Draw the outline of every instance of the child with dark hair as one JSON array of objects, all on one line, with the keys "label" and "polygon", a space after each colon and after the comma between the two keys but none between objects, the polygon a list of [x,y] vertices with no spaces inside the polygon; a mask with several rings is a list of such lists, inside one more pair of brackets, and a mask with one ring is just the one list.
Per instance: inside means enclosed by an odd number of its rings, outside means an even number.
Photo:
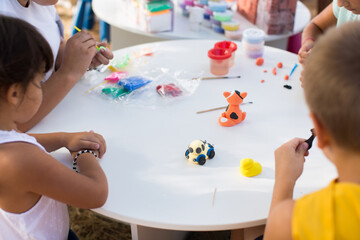
[{"label": "child with dark hair", "polygon": [[265,239],[274,239],[278,240],[287,239],[301,240],[316,239],[359,239],[360,233],[360,123],[360,50],[356,46],[360,41],[360,22],[352,22],[330,30],[321,37],[306,61],[303,81],[305,98],[310,110],[310,114],[318,141],[318,146],[324,154],[336,167],[338,175],[327,187],[296,200],[293,199],[293,191],[296,181],[302,174],[305,158],[309,154],[307,150],[309,146],[304,139],[296,138],[284,144],[275,151],[275,181],[271,206],[265,233]]},{"label": "child with dark hair", "polygon": [[0,0],[0,14],[18,18],[23,20],[31,24],[39,31],[49,44],[53,53],[54,63],[53,67],[48,70],[43,79],[43,101],[37,113],[30,119],[23,123],[19,124],[19,130],[26,131],[30,129],[56,107],[60,102],[80,79],[85,73],[88,68],[92,68],[102,64],[108,64],[113,55],[109,49],[101,48],[98,52],[95,46],[106,46],[106,43],[97,43],[94,37],[88,31],[80,31],[65,42],[63,34],[63,26],[54,6],[59,0]]},{"label": "child with dark hair", "polygon": [[[0,227],[0,239],[29,239],[46,240],[53,239],[66,240],[71,232],[69,228],[69,218],[66,204],[82,208],[96,208],[102,206],[107,198],[108,189],[106,177],[97,160],[97,156],[102,157],[106,150],[106,145],[102,136],[93,132],[67,133],[61,132],[45,134],[26,134],[18,131],[17,125],[29,121],[39,109],[42,101],[42,82],[44,75],[53,66],[53,57],[50,46],[34,27],[22,20],[0,15]],[[73,167],[74,171],[61,164],[47,153],[65,146],[73,156]]]}]

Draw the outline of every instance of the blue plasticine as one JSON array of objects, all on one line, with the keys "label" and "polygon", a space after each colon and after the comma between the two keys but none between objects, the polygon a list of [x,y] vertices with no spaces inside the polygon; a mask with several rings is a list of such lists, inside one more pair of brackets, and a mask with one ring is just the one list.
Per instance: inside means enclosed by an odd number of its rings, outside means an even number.
[{"label": "blue plasticine", "polygon": [[129,91],[132,91],[141,87],[151,82],[151,80],[143,78],[144,77],[138,76],[131,76],[133,77],[124,78],[126,79],[121,79],[118,84],[122,86]]}]

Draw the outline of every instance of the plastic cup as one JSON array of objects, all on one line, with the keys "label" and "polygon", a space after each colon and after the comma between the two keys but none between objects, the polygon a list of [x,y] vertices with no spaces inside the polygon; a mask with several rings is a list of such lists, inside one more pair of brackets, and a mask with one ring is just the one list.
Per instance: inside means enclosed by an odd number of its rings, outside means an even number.
[{"label": "plastic cup", "polygon": [[223,48],[213,48],[208,51],[208,56],[210,59],[210,72],[215,75],[225,75],[229,72],[231,53],[232,55],[231,51]]},{"label": "plastic cup", "polygon": [[231,68],[234,64],[235,56],[235,51],[237,50],[237,46],[234,42],[230,41],[223,41],[215,43],[214,48],[219,48],[229,50],[231,53],[230,66]]},{"label": "plastic cup", "polygon": [[250,28],[243,31],[242,42],[246,55],[251,58],[256,58],[261,57],[263,56],[264,46],[265,41],[264,40],[265,36],[265,32],[263,30],[254,28]]}]

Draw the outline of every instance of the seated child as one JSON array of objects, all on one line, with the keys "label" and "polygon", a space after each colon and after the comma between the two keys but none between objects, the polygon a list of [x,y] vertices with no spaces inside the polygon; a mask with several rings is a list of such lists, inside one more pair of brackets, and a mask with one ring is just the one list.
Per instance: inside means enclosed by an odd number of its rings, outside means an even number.
[{"label": "seated child", "polygon": [[[66,204],[82,208],[99,208],[106,202],[108,191],[107,179],[97,160],[97,156],[102,157],[106,150],[106,145],[102,136],[93,132],[67,133],[62,132],[45,134],[25,134],[18,131],[17,124],[28,121],[36,113],[42,101],[42,82],[44,75],[53,66],[53,58],[50,46],[34,27],[22,20],[0,15],[0,227],[0,239],[34,239],[41,240],[58,239],[63,240],[68,239],[69,231],[69,218]],[[66,146],[74,158],[73,165],[74,171],[61,164],[47,153]]]},{"label": "seated child", "polygon": [[319,40],[305,64],[304,77],[304,88],[305,98],[310,110],[310,116],[313,122],[319,147],[325,155],[336,167],[338,175],[327,187],[296,200],[293,199],[293,191],[296,181],[302,174],[305,158],[309,154],[307,150],[308,146],[304,139],[296,138],[284,144],[275,151],[275,182],[272,201],[264,238],[277,240],[288,239],[359,239],[360,235],[360,129],[360,50],[356,47],[360,40],[360,22],[352,22],[330,30]]},{"label": "seated child", "polygon": [[87,68],[93,68],[101,64],[108,64],[109,60],[113,58],[112,52],[106,48],[102,48],[97,51],[96,46],[101,47],[105,47],[107,43],[97,43],[94,37],[88,31],[82,31],[77,33],[65,42],[63,32],[63,26],[54,6],[59,0],[0,0],[0,14],[19,18],[31,24],[39,31],[49,44],[52,50],[54,60],[54,64],[45,75],[43,81],[43,101],[37,112],[32,118],[25,122],[18,125],[18,129],[24,132],[29,130],[55,108],[86,72]]}]

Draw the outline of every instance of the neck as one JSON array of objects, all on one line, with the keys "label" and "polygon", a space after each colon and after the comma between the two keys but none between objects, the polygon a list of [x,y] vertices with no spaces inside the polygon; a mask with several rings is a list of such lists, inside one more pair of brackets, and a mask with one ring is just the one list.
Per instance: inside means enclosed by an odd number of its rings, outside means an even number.
[{"label": "neck", "polygon": [[26,7],[28,7],[30,2],[30,0],[17,0],[21,6]]},{"label": "neck", "polygon": [[334,161],[333,161],[337,169],[339,177],[338,176],[338,181],[341,182],[353,182],[359,184],[360,184],[360,152],[356,152],[347,150],[340,148],[338,148],[335,153],[334,156]]},{"label": "neck", "polygon": [[0,110],[0,130],[10,131],[11,130],[17,130],[17,125],[16,121],[14,121],[12,117],[13,115],[10,111],[6,111],[6,107],[5,109],[3,105],[1,106],[2,110],[1,112]]}]

